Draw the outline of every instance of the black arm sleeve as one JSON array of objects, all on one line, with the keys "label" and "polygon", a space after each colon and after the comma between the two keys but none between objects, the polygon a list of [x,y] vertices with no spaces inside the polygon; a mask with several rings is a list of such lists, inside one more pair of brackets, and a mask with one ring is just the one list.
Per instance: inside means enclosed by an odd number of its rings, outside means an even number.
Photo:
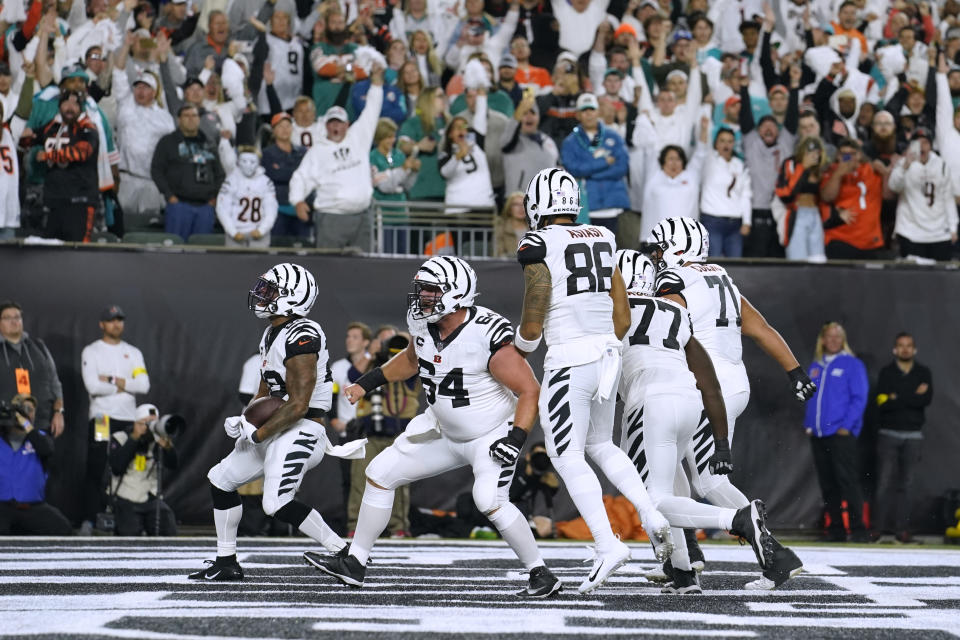
[{"label": "black arm sleeve", "polygon": [[788,105],[784,121],[784,128],[793,135],[797,134],[799,115],[799,89],[789,89]]},{"label": "black arm sleeve", "polygon": [[772,59],[770,42],[772,33],[763,31],[762,38],[760,64],[764,82],[767,92],[773,86],[779,83],[780,79],[775,71],[774,64]]},{"label": "black arm sleeve", "polygon": [[190,38],[195,31],[200,17],[200,12],[197,12],[195,15],[187,17],[179,27],[171,33],[170,37],[171,45],[174,46]]},{"label": "black arm sleeve", "polygon": [[248,80],[248,86],[253,97],[258,96],[263,79],[264,66],[269,52],[269,47],[266,41],[266,33],[260,33],[255,42],[253,49],[253,59]]},{"label": "black arm sleeve", "polygon": [[120,476],[124,474],[135,455],[138,442],[129,436],[122,446],[114,439],[110,440],[109,464],[113,475]]},{"label": "black arm sleeve", "polygon": [[54,450],[54,443],[52,437],[44,431],[37,429],[32,429],[26,436],[25,440],[31,443],[42,465],[45,467],[48,460],[53,454]]},{"label": "black arm sleeve", "polygon": [[749,92],[749,85],[744,83],[740,88],[741,106],[739,116],[739,123],[743,137],[755,128],[755,124],[751,106],[751,100]]},{"label": "black arm sleeve", "polygon": [[829,218],[823,222],[823,227],[825,230],[838,227],[846,224],[840,216],[836,206],[831,206]]}]

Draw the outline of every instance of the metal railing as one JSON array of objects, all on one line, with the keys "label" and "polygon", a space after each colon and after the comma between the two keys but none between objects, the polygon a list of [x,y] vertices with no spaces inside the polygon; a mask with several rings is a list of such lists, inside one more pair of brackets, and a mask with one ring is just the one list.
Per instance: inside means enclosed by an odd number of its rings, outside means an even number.
[{"label": "metal railing", "polygon": [[496,256],[495,237],[493,224],[496,212],[492,207],[472,208],[448,206],[442,203],[425,201],[374,201],[372,207],[371,247],[374,254],[397,256],[454,255],[466,258],[491,257]]}]

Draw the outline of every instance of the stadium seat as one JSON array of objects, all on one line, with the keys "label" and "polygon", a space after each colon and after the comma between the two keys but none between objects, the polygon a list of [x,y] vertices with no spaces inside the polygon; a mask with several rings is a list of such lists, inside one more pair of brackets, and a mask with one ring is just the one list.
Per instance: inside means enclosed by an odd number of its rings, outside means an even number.
[{"label": "stadium seat", "polygon": [[192,234],[187,240],[187,245],[214,246],[224,246],[225,238],[224,234]]},{"label": "stadium seat", "polygon": [[126,243],[133,244],[156,245],[170,246],[173,245],[180,245],[184,243],[182,238],[178,235],[161,232],[134,232],[125,234],[123,241]]}]

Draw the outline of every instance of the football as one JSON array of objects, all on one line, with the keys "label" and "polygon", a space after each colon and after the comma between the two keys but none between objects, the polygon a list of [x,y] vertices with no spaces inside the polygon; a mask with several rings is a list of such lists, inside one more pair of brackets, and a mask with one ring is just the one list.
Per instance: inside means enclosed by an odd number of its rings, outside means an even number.
[{"label": "football", "polygon": [[270,396],[267,396],[254,401],[244,410],[243,415],[247,421],[257,427],[261,426],[286,402],[282,398]]}]

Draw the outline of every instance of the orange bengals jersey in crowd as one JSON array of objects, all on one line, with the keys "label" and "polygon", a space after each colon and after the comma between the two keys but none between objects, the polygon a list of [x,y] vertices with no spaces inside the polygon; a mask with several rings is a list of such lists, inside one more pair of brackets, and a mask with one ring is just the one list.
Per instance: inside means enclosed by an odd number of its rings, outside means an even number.
[{"label": "orange bengals jersey in crowd", "polygon": [[[856,219],[850,224],[842,224],[824,231],[825,245],[833,241],[840,241],[862,250],[881,248],[883,244],[883,239],[880,221],[883,189],[883,178],[867,163],[862,163],[855,171],[843,177],[838,195],[834,203],[820,203],[821,216],[824,223],[831,218],[831,208],[852,210],[856,215]],[[831,165],[821,181],[821,189],[827,183],[836,167]]]}]

